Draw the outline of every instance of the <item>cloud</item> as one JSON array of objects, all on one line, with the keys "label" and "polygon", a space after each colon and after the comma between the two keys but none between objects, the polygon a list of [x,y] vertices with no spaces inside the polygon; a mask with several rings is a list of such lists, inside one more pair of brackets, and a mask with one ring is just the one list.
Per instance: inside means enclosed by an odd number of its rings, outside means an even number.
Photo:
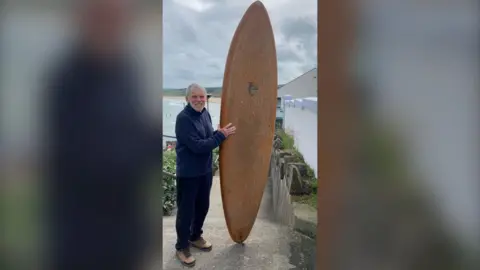
[{"label": "cloud", "polygon": [[[224,68],[229,46],[235,30],[241,18],[248,7],[253,1],[249,0],[238,0],[234,1],[220,0],[164,0],[164,53],[164,87],[169,88],[182,88],[193,82],[199,83],[205,86],[221,86],[223,78]],[[315,0],[264,0],[263,2],[266,7],[273,25],[277,49],[279,83],[285,83],[301,75],[316,66],[317,57],[316,52],[317,30],[317,5]]]}]

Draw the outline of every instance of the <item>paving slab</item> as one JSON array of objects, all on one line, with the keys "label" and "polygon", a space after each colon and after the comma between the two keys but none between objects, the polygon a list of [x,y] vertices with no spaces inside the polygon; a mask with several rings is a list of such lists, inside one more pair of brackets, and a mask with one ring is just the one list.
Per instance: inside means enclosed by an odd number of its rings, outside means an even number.
[{"label": "paving slab", "polygon": [[[298,233],[292,229],[276,223],[273,218],[271,187],[267,185],[257,219],[250,235],[243,245],[237,244],[230,239],[224,217],[221,198],[219,176],[214,176],[211,195],[211,207],[204,226],[204,237],[213,243],[213,250],[207,253],[191,249],[197,261],[194,269],[206,269],[234,270],[242,269],[261,270],[314,269],[315,251],[315,240]],[[189,269],[180,264],[175,256],[174,244],[176,240],[175,223],[175,216],[163,218],[163,269]]]}]

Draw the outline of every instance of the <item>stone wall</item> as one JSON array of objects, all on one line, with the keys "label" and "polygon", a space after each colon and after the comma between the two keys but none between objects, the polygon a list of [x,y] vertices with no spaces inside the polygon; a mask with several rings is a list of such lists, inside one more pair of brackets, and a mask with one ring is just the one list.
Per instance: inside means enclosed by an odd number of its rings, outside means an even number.
[{"label": "stone wall", "polygon": [[303,195],[311,193],[311,188],[305,179],[307,164],[297,162],[294,157],[292,152],[279,149],[279,139],[275,138],[274,147],[272,152],[268,182],[271,181],[272,191],[274,216],[277,222],[294,228],[302,233],[312,237],[316,236],[317,219],[316,210],[306,205],[297,204],[292,201],[292,195]]}]

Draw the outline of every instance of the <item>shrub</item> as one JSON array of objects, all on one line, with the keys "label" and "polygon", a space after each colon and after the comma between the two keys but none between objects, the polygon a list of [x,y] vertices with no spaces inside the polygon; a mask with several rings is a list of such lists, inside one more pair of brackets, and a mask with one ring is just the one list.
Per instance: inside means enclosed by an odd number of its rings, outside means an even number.
[{"label": "shrub", "polygon": [[[176,152],[173,150],[168,150],[163,152],[163,209],[164,215],[171,215],[172,211],[176,206],[176,178],[171,175],[176,175]],[[218,162],[215,162],[219,154],[219,148],[216,148],[213,152],[213,168],[215,172],[218,168]]]},{"label": "shrub", "polygon": [[175,175],[176,171],[176,155],[175,151],[164,151],[163,156],[163,172],[167,172],[163,174],[163,211],[165,215],[170,215],[175,207],[176,201],[176,181],[175,177],[165,174],[167,173]]},{"label": "shrub", "polygon": [[280,148],[280,149],[285,150],[289,149],[293,150],[295,149],[293,137],[286,133],[284,130],[280,129],[281,130],[277,130],[277,137],[278,135],[281,141]]},{"label": "shrub", "polygon": [[[290,150],[292,153],[294,158],[294,162],[302,163],[306,163],[303,156],[298,150],[295,146],[294,142],[294,138],[283,130],[277,130],[277,135],[280,139],[281,140],[280,149],[285,150]],[[309,166],[307,164],[307,176],[312,183],[313,184],[315,184],[314,189],[316,195],[317,178],[315,176],[313,169]]]},{"label": "shrub", "polygon": [[307,174],[306,174],[309,183],[312,188],[312,193],[308,195],[300,196],[292,196],[292,200],[299,203],[308,205],[314,208],[317,208],[317,197],[318,181],[316,177],[312,168],[306,164],[303,156],[298,150],[295,146],[295,142],[293,136],[290,135],[283,130],[281,129],[276,131],[276,135],[279,137],[281,142],[279,148],[283,150],[287,150],[291,152],[293,157],[293,161],[297,163],[303,163],[307,165]]}]

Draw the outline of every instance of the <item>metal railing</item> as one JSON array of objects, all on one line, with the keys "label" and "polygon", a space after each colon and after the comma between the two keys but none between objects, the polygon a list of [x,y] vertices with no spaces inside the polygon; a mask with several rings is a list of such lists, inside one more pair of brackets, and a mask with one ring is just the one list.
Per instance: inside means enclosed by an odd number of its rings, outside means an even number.
[{"label": "metal railing", "polygon": [[[164,170],[162,170],[164,175],[175,178],[176,176],[177,175],[168,172]],[[176,137],[175,136],[167,135],[161,135],[165,138],[174,139],[176,140]]]},{"label": "metal railing", "polygon": [[[163,170],[162,170],[165,175],[172,177],[176,177],[176,175]],[[176,137],[174,136],[167,135],[163,135],[163,137],[172,139],[176,139]],[[219,159],[219,157],[217,154],[215,161],[214,159],[214,163],[218,163]]]},{"label": "metal railing", "polygon": [[167,138],[176,139],[176,137],[175,136],[167,135],[163,135],[163,137]]}]

